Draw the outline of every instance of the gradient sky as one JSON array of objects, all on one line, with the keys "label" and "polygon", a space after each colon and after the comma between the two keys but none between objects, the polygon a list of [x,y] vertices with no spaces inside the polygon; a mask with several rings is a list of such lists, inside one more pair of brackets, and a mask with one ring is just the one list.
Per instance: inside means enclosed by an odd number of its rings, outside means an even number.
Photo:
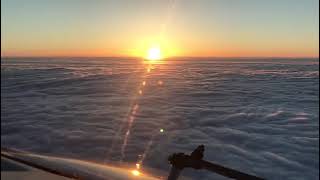
[{"label": "gradient sky", "polygon": [[243,57],[271,56],[284,57],[318,57],[319,51],[319,0],[313,0],[182,0],[52,0],[1,0],[1,56],[143,56],[147,49],[155,45],[159,45],[166,56],[223,56],[228,57],[232,56]]}]

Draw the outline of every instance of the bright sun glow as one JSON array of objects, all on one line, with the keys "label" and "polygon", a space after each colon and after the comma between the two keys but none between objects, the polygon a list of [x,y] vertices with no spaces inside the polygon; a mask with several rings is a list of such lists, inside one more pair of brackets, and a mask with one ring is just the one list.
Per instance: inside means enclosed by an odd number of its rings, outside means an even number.
[{"label": "bright sun glow", "polygon": [[141,173],[137,170],[132,170],[131,173],[135,176],[139,176],[140,174]]},{"label": "bright sun glow", "polygon": [[161,49],[158,47],[153,47],[148,50],[147,59],[152,61],[156,60],[160,60],[162,57],[161,53]]}]

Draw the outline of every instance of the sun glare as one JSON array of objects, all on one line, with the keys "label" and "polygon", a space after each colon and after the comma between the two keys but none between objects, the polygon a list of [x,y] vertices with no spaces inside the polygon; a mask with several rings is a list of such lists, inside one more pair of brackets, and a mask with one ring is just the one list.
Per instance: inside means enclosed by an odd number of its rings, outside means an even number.
[{"label": "sun glare", "polygon": [[132,175],[137,176],[141,175],[139,174],[141,173],[137,170],[133,170],[131,171]]},{"label": "sun glare", "polygon": [[147,57],[147,59],[152,61],[159,60],[162,58],[161,51],[162,50],[158,47],[153,47],[149,49],[147,55],[146,59]]}]

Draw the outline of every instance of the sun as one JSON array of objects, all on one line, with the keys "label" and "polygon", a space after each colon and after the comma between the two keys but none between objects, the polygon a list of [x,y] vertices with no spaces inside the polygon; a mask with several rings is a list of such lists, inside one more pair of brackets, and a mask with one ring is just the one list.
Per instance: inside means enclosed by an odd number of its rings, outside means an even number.
[{"label": "sun", "polygon": [[149,49],[148,50],[146,59],[153,61],[159,60],[162,59],[161,50],[159,47],[153,47]]}]

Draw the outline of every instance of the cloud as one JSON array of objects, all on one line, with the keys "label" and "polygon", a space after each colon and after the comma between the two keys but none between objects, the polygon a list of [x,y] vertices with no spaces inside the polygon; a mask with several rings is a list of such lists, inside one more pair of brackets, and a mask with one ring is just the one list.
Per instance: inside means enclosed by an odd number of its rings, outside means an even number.
[{"label": "cloud", "polygon": [[[126,148],[124,162],[136,162],[150,145],[143,165],[167,171],[169,167],[167,161],[168,155],[175,152],[190,152],[199,144],[206,144],[205,159],[227,166],[270,179],[319,179],[319,134],[318,67],[307,64],[248,63],[234,62],[197,63],[185,62],[170,65],[163,65],[154,69],[150,75],[143,74],[144,69],[134,63],[119,63],[113,60],[103,61],[93,61],[91,65],[81,61],[51,61],[49,66],[36,61],[23,64],[23,60],[3,63],[1,69],[2,80],[1,91],[1,145],[45,154],[89,160],[103,163],[106,160],[118,161],[121,157],[120,150],[127,127],[128,113],[135,103],[139,104],[139,109],[134,116],[134,120]],[[184,174],[194,178],[209,179],[222,177],[203,171],[186,170]],[[135,96],[142,81],[147,82],[142,96]],[[158,80],[164,81],[162,87],[157,84]],[[164,129],[163,133],[158,132],[160,128]],[[113,149],[109,149],[113,143]]]}]

